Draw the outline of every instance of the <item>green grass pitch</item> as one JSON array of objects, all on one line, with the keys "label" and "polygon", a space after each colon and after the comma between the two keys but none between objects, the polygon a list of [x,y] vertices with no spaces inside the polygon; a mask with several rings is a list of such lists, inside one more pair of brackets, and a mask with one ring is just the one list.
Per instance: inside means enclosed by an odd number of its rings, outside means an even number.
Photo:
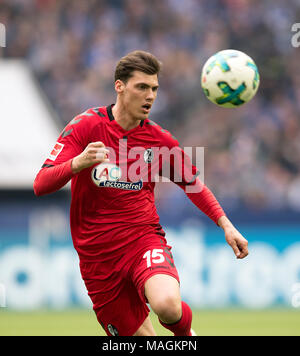
[{"label": "green grass pitch", "polygon": [[[207,310],[193,311],[193,328],[199,336],[294,336],[300,336],[300,309],[294,309],[247,310],[237,309],[228,309],[226,310]],[[71,336],[80,335],[103,336],[105,335],[102,329],[98,324],[93,310],[83,310],[51,311],[25,312],[12,312],[4,308],[0,308],[0,336]],[[172,334],[168,331],[159,324],[155,315],[151,313],[152,322],[158,335],[167,336]]]}]

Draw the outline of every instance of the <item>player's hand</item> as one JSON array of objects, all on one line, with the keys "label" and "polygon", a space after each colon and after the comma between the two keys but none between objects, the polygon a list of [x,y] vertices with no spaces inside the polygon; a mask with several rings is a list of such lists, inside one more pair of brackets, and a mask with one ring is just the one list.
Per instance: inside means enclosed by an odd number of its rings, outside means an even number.
[{"label": "player's hand", "polygon": [[95,142],[88,144],[88,145],[82,153],[74,158],[73,157],[71,168],[74,173],[78,173],[82,170],[89,167],[93,166],[93,165],[98,163],[99,164],[105,162],[109,162],[108,155],[109,151],[106,149],[104,144],[103,143],[99,141],[100,142]]},{"label": "player's hand", "polygon": [[235,254],[238,259],[242,259],[244,258],[249,254],[248,249],[248,242],[232,224],[227,217],[223,216],[219,220],[218,224],[224,229],[225,237],[226,240],[233,250]]}]

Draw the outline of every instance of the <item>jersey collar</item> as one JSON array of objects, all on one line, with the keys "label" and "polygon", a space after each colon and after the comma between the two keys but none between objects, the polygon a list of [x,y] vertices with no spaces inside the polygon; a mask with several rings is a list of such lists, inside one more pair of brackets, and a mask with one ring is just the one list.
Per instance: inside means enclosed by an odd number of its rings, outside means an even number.
[{"label": "jersey collar", "polygon": [[[106,107],[107,113],[108,116],[110,121],[113,122],[111,121],[115,121],[114,114],[113,116],[112,109],[115,104],[112,104]],[[144,120],[141,120],[140,125],[137,127],[141,126],[139,127],[143,127],[144,123]],[[126,131],[125,129],[124,131]],[[129,131],[131,131],[130,129]]]}]

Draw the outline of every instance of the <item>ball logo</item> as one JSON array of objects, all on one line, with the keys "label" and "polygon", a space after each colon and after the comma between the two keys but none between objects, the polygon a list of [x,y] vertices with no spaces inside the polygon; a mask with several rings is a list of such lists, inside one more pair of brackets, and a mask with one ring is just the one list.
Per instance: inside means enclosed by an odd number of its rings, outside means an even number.
[{"label": "ball logo", "polygon": [[119,181],[122,175],[121,168],[113,164],[107,163],[102,163],[95,167],[92,171],[92,179],[94,183],[98,186],[99,186],[107,181],[111,181],[114,182]]}]

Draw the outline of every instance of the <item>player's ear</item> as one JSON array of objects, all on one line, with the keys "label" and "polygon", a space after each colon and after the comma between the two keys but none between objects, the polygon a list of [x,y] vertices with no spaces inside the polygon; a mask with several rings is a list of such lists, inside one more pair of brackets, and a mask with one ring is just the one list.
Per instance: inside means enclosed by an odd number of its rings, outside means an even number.
[{"label": "player's ear", "polygon": [[119,80],[118,79],[115,83],[115,89],[118,94],[121,94],[123,91],[125,87],[125,85],[123,81]]}]

